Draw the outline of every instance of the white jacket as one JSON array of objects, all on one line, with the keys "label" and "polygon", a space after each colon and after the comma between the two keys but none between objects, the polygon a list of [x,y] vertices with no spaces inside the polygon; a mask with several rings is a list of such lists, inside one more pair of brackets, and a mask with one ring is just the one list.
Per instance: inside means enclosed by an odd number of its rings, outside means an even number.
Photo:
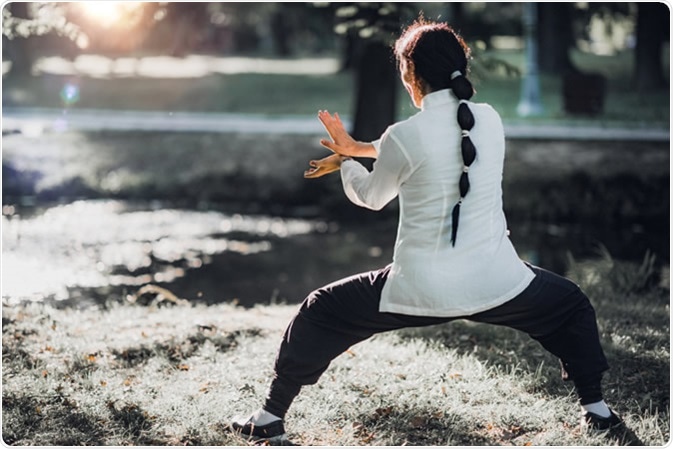
[{"label": "white jacket", "polygon": [[428,94],[423,99],[421,111],[408,119],[390,126],[379,140],[373,143],[379,153],[371,172],[355,160],[346,160],[340,167],[344,192],[352,202],[363,207],[379,210],[399,195],[400,216],[391,272],[382,293],[380,311],[410,315],[448,317],[469,315],[501,305],[523,291],[534,277],[533,272],[521,261],[509,239],[502,201],[502,178],[505,149],[504,129],[498,113],[487,104],[467,103],[476,120],[470,136],[476,148],[477,156],[469,171],[470,189],[462,204],[455,247],[451,247],[451,211],[459,198],[458,183],[463,166],[460,148],[461,132],[457,122],[458,99],[447,89]]}]

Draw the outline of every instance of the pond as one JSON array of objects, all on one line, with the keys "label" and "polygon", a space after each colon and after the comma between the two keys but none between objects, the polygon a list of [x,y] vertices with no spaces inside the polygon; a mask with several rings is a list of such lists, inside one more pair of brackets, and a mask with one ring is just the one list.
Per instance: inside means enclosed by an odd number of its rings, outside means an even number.
[{"label": "pond", "polygon": [[[127,301],[144,285],[151,284],[166,288],[180,298],[204,303],[235,302],[246,307],[276,302],[299,303],[311,290],[344,276],[383,266],[391,260],[397,222],[391,219],[361,224],[261,215],[247,215],[211,210],[185,210],[160,202],[134,202],[114,200],[83,200],[49,207],[20,208],[5,205],[2,220],[2,297],[5,304],[27,301],[45,301],[61,306],[83,307],[95,304]],[[551,225],[540,223],[510,224],[511,237],[523,259],[560,273],[565,271],[569,253],[576,259],[596,257],[601,244],[615,258],[640,262],[648,249],[655,253],[660,264],[668,264],[669,251],[668,229],[647,229],[640,225],[630,225],[625,229],[571,225]]]}]

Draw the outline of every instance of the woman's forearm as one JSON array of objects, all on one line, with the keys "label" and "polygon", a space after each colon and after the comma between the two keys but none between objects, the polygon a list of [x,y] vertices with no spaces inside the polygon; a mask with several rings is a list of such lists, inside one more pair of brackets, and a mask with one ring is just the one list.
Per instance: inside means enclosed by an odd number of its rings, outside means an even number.
[{"label": "woman's forearm", "polygon": [[355,157],[372,158],[376,159],[378,157],[378,153],[375,146],[371,143],[361,142],[357,142],[356,149],[357,147],[356,154],[350,155]]}]

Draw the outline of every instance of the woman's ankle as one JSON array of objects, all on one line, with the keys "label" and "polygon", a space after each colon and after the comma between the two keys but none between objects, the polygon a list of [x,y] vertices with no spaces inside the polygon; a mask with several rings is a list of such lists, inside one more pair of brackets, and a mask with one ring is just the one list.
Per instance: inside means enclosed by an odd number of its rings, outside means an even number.
[{"label": "woman's ankle", "polygon": [[605,402],[605,401],[601,400],[601,401],[588,404],[581,404],[582,413],[586,414],[587,412],[595,414],[603,418],[607,418],[611,416],[612,412]]},{"label": "woman's ankle", "polygon": [[263,426],[271,423],[277,421],[282,420],[283,419],[269,412],[262,408],[260,408],[252,414],[251,420],[255,425],[259,426]]}]

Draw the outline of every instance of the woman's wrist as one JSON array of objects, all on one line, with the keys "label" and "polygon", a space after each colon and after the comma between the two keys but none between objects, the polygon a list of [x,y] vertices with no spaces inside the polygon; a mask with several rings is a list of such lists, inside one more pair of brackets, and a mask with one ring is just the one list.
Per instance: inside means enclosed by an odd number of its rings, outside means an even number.
[{"label": "woman's wrist", "polygon": [[376,158],[378,155],[376,148],[372,142],[362,142],[358,141],[356,144],[356,150],[358,157],[371,158]]}]

